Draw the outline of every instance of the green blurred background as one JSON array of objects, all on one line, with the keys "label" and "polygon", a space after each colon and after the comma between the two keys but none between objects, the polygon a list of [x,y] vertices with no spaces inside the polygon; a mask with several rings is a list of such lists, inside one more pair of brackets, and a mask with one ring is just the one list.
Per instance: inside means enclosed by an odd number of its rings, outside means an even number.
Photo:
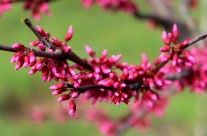
[{"label": "green blurred background", "polygon": [[[30,13],[22,11],[22,4],[18,3],[14,5],[12,10],[5,13],[0,19],[0,43],[6,45],[11,45],[17,42],[27,45],[36,38],[33,34],[20,20],[23,17],[29,17],[34,24],[38,24],[46,30],[50,32],[52,36],[63,39],[67,31],[69,25],[73,25],[74,29],[74,36],[70,43],[75,53],[87,58],[84,47],[87,43],[100,55],[103,49],[108,49],[110,55],[122,53],[123,57],[122,61],[127,61],[131,64],[139,64],[141,53],[146,52],[151,61],[159,55],[159,49],[162,45],[161,37],[162,29],[150,30],[146,22],[139,21],[127,14],[121,12],[117,13],[112,13],[104,11],[100,7],[95,6],[90,9],[84,9],[81,5],[79,0],[62,0],[50,3],[50,8],[52,12],[52,17],[43,16],[39,22],[36,22],[31,18]],[[54,118],[50,118],[42,123],[36,123],[31,120],[30,113],[24,114],[37,105],[44,109],[47,112],[54,114],[52,109],[63,106],[56,103],[56,97],[52,96],[49,87],[53,83],[42,83],[40,74],[36,74],[32,76],[28,76],[29,69],[21,69],[17,71],[14,70],[15,65],[10,64],[12,53],[4,52],[0,52],[0,136],[47,136],[66,135],[75,136],[79,135],[90,136],[97,136],[101,135],[95,125],[95,124],[86,122],[81,119],[72,119],[68,116],[67,122],[63,124],[56,122]],[[182,93],[172,96],[165,115],[161,118],[153,117],[153,124],[149,129],[142,131],[136,128],[129,131],[124,135],[129,136],[134,135],[157,136],[166,135],[170,136],[197,135],[198,129],[200,134],[205,128],[207,119],[205,114],[207,111],[205,106],[206,100],[206,95],[199,96],[186,90]],[[129,110],[127,106],[123,105],[118,107],[108,104],[98,104],[107,108],[114,117],[122,115]]]}]

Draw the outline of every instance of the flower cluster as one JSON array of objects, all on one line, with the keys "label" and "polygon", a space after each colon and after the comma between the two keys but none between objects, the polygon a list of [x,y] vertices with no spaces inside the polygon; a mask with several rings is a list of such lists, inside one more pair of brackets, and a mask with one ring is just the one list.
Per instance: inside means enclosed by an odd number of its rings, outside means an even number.
[{"label": "flower cluster", "polygon": [[183,90],[184,87],[188,86],[190,87],[192,91],[194,91],[198,93],[206,92],[207,84],[207,65],[204,63],[206,58],[207,53],[207,49],[205,45],[204,47],[198,48],[193,48],[190,50],[190,54],[191,52],[192,56],[195,56],[196,62],[191,68],[187,68],[183,69],[183,73],[187,73],[187,77],[186,75],[185,77],[180,79],[175,82],[177,87],[179,91]]},{"label": "flower cluster", "polygon": [[[142,61],[140,65],[132,65],[121,61],[122,56],[121,54],[109,56],[106,48],[99,57],[96,53],[89,45],[84,46],[89,58],[81,58],[72,51],[72,47],[67,43],[73,38],[73,27],[70,26],[63,40],[60,40],[55,37],[51,37],[49,32],[45,31],[39,26],[34,27],[28,19],[23,19],[23,22],[31,29],[38,39],[34,41],[30,42],[30,48],[20,43],[16,43],[11,46],[0,45],[0,50],[15,52],[11,60],[11,64],[16,63],[15,71],[23,67],[31,69],[28,74],[32,75],[38,72],[42,73],[42,81],[46,82],[54,81],[58,82],[50,86],[50,90],[52,90],[52,95],[56,96],[59,95],[57,99],[58,102],[66,101],[68,114],[73,117],[76,113],[77,105],[80,105],[77,100],[91,100],[93,104],[97,102],[109,102],[118,106],[123,103],[127,105],[130,110],[126,116],[120,117],[115,120],[100,110],[94,110],[87,115],[87,119],[96,122],[101,132],[106,135],[111,136],[117,135],[124,130],[133,127],[145,128],[149,126],[151,122],[150,117],[151,114],[161,116],[164,114],[168,101],[168,96],[173,92],[170,86],[175,85],[176,89],[180,91],[186,87],[190,87],[194,91],[199,93],[207,91],[207,65],[204,63],[207,55],[207,44],[200,48],[192,48],[187,50],[188,47],[207,37],[207,34],[191,40],[186,40],[186,36],[180,35],[176,24],[171,25],[176,21],[170,17],[161,16],[155,13],[152,14],[141,12],[133,0],[82,0],[82,4],[86,9],[97,3],[102,8],[109,11],[123,11],[128,13],[141,20],[147,20],[152,28],[159,25],[169,30],[172,26],[172,32],[163,31],[162,38],[164,46],[160,48],[161,53],[157,59],[152,63],[148,61],[147,55],[143,53],[141,57]],[[16,2],[23,2],[23,9],[30,11],[35,20],[40,20],[42,13],[50,16],[49,3],[53,0],[0,0],[0,15],[12,8],[12,4]],[[33,110],[32,118],[37,122],[43,122],[47,117],[46,113],[38,108]],[[198,7],[198,0],[189,0],[184,3],[187,8],[194,8]],[[182,30],[188,32],[188,27],[183,20],[175,17],[179,28],[186,27]],[[172,10],[175,3],[173,0],[163,0],[163,5]],[[59,122],[64,122],[65,118],[65,109],[57,112]]]},{"label": "flower cluster", "polygon": [[[62,42],[57,39],[58,38],[52,37],[51,41],[49,41],[50,35],[50,33],[44,31],[41,27],[37,25],[35,30],[38,34],[39,39],[34,41],[29,44],[32,46],[37,46],[39,49],[39,51],[28,48],[23,45],[19,43],[16,43],[12,45],[12,49],[15,49],[16,53],[12,56],[11,63],[16,63],[15,71],[22,67],[26,68],[31,67],[31,69],[29,73],[31,75],[39,71],[40,72],[42,73],[42,80],[45,81],[49,81],[54,80],[56,81],[61,80],[65,82],[69,80],[69,79],[72,75],[74,71],[69,65],[65,59],[64,58],[60,59],[56,59],[52,58],[44,57],[37,56],[38,53],[43,53],[54,54],[61,50],[64,54],[69,54],[71,51],[71,47],[67,45],[67,42],[71,39],[73,35],[73,31],[72,26],[69,27],[68,32],[65,37],[65,42]],[[58,85],[60,86],[51,87],[51,89],[55,89],[56,91],[52,93],[54,94],[52,95],[60,94],[62,90],[61,91],[62,84]],[[70,110],[70,114],[74,114],[75,108],[75,105],[73,100],[72,99],[69,103],[69,107],[74,110],[74,111]],[[68,95],[63,95],[57,100],[60,101],[68,99]],[[77,97],[77,93],[73,93],[71,94],[72,98]],[[26,19],[22,20],[25,21],[29,21]],[[48,53],[46,49],[46,48],[48,48]],[[48,46],[46,42],[48,42]],[[59,89],[61,90],[56,90]]]},{"label": "flower cluster", "polygon": [[[92,99],[92,103],[94,103],[98,100],[99,101],[106,101],[110,100],[110,101],[118,106],[122,102],[127,103],[125,104],[131,105],[130,100],[133,96],[136,101],[141,101],[143,105],[150,107],[154,107],[154,103],[159,103],[159,94],[152,90],[152,88],[160,89],[169,84],[170,82],[164,78],[165,72],[161,70],[159,72],[153,73],[153,69],[151,64],[147,60],[146,56],[143,54],[143,61],[141,66],[129,65],[125,62],[120,63],[121,55],[116,55],[107,58],[107,50],[104,50],[100,57],[96,57],[94,52],[87,44],[86,49],[87,53],[92,57],[87,60],[88,64],[92,66],[93,71],[85,71],[81,70],[81,68],[76,65],[70,66],[69,70],[72,76],[68,77],[67,76],[68,82],[62,82],[58,84],[51,86],[50,89],[54,90],[53,94],[55,95],[69,90],[69,94],[64,94],[59,97],[58,101],[60,101],[77,98],[81,93],[85,93],[86,99]],[[123,72],[119,74],[118,70]],[[80,70],[80,73],[75,71]]]},{"label": "flower cluster", "polygon": [[[23,5],[23,9],[25,10],[29,10],[31,11],[31,15],[33,16],[36,21],[40,20],[41,16],[42,12],[43,13],[49,16],[50,15],[51,15],[49,8],[49,3],[48,5],[49,0],[25,0]],[[12,8],[12,4],[16,2],[20,2],[17,0],[1,0],[0,3],[0,16],[6,11],[11,9]]]},{"label": "flower cluster", "polygon": [[[107,50],[104,50],[100,56],[97,56],[94,50],[88,45],[85,46],[86,53],[89,55],[89,59],[81,58],[72,51],[72,47],[67,43],[73,38],[73,27],[69,26],[67,33],[62,41],[55,37],[51,37],[49,32],[44,31],[44,29],[37,25],[36,29],[28,19],[21,20],[31,29],[38,39],[34,41],[30,42],[30,46],[38,48],[38,50],[26,47],[22,44],[18,43],[13,44],[11,47],[0,45],[0,49],[15,52],[11,60],[11,63],[16,63],[15,70],[22,68],[20,67],[31,68],[28,74],[32,75],[37,72],[41,72],[43,82],[49,82],[53,80],[59,82],[49,87],[52,91],[52,95],[60,95],[57,100],[58,102],[67,101],[68,112],[70,116],[74,116],[76,112],[76,107],[77,99],[83,99],[82,94],[87,100],[90,99],[94,103],[98,101],[110,102],[118,106],[122,103],[124,103],[130,106],[132,110],[129,116],[123,117],[116,123],[107,116],[101,114],[96,118],[103,118],[100,122],[100,128],[102,132],[108,135],[114,135],[120,128],[122,124],[124,125],[126,120],[132,126],[136,126],[144,128],[150,124],[150,119],[148,115],[153,114],[160,116],[164,113],[170,91],[169,86],[174,83],[181,89],[186,86],[189,86],[198,92],[203,92],[207,87],[207,67],[204,63],[207,54],[206,45],[202,49],[194,48],[188,51],[186,48],[200,40],[206,37],[206,35],[193,40],[186,40],[183,42],[179,42],[179,32],[176,24],[173,25],[172,32],[163,31],[162,39],[164,43],[164,47],[160,48],[161,54],[153,63],[149,62],[146,54],[142,53],[142,61],[140,65],[131,65],[126,62],[121,62],[122,55],[121,54],[109,56]],[[39,117],[39,112],[33,116],[35,117]],[[133,106],[131,106],[132,98],[134,102]],[[69,64],[69,61],[73,61],[73,64]],[[95,115],[93,120],[96,120]],[[200,54],[199,57],[195,55]],[[172,76],[168,74],[174,74]]]},{"label": "flower cluster", "polygon": [[132,0],[83,0],[82,2],[84,7],[87,8],[91,7],[92,5],[96,3],[103,8],[107,10],[116,11],[120,10],[123,11],[127,12],[131,14],[133,14],[137,11],[138,7]]},{"label": "flower cluster", "polygon": [[11,0],[3,0],[1,1],[0,2],[0,16],[6,11],[11,9],[12,7],[12,5],[9,1]]},{"label": "flower cluster", "polygon": [[[45,80],[51,81],[53,78],[56,82],[57,81],[60,79],[64,80],[68,73],[66,71],[68,70],[68,66],[67,62],[60,61],[60,60],[42,57],[36,57],[35,53],[30,49],[19,43],[16,43],[12,45],[12,48],[19,50],[13,56],[11,60],[11,63],[13,63],[17,62],[17,64],[15,68],[17,70],[23,66],[26,68],[29,67],[31,67],[31,71],[28,73],[31,75],[37,72],[37,71],[41,71],[42,73],[42,77],[43,81],[47,81]],[[51,44],[56,47],[61,48],[65,53],[69,53],[71,51],[71,47],[69,46],[64,42],[60,42],[57,38],[53,37],[51,41]],[[46,45],[44,44],[39,40],[36,40],[32,42],[31,41],[30,45],[39,47],[39,50],[43,52],[47,51],[46,50]],[[49,33],[44,31],[41,27],[37,25],[36,28],[37,32],[44,38],[48,39],[50,36],[50,34]],[[66,38],[67,41],[71,39],[72,35],[72,25],[69,29],[67,36],[66,34],[67,40]],[[55,50],[51,48],[48,51],[51,53],[55,52]]]},{"label": "flower cluster", "polygon": [[[131,105],[131,100],[134,99],[134,103],[132,107],[132,114],[123,118],[117,122],[115,122],[108,117],[105,116],[97,118],[103,118],[103,121],[100,121],[100,128],[103,133],[113,135],[118,131],[121,126],[117,126],[117,124],[124,124],[127,119],[131,126],[136,126],[144,128],[150,124],[150,119],[148,115],[153,114],[160,116],[164,113],[168,98],[167,95],[162,95],[169,92],[169,86],[173,83],[170,78],[167,78],[168,74],[173,72],[182,74],[185,69],[192,72],[187,76],[191,78],[182,77],[178,79],[175,82],[179,87],[190,86],[198,92],[200,92],[207,87],[206,66],[201,64],[205,60],[206,50],[194,49],[187,51],[186,48],[191,44],[188,40],[178,43],[179,33],[176,25],[173,26],[172,32],[168,32],[164,31],[162,38],[165,46],[161,48],[161,55],[157,58],[153,64],[149,62],[146,54],[142,54],[142,61],[141,65],[130,65],[126,62],[120,62],[122,56],[121,54],[109,56],[107,50],[104,50],[100,56],[97,56],[94,50],[88,45],[85,46],[86,52],[90,57],[88,59],[80,58],[72,51],[72,47],[67,44],[73,38],[73,29],[71,25],[63,41],[60,40],[55,37],[51,38],[50,33],[45,31],[38,24],[35,29],[28,19],[22,19],[25,23],[34,33],[39,38],[36,40],[31,42],[30,46],[39,48],[37,50],[26,47],[22,44],[18,43],[13,44],[10,49],[15,53],[11,59],[11,63],[16,63],[16,71],[22,67],[31,68],[29,74],[31,75],[37,72],[41,72],[43,81],[55,81],[60,82],[51,86],[52,95],[60,95],[57,102],[68,101],[68,112],[70,116],[74,116],[76,112],[76,102],[77,98],[82,99],[81,94],[87,99],[85,100],[91,99],[92,103],[105,101],[105,102],[109,101],[118,106],[122,103],[125,103],[130,106]],[[198,52],[201,56],[194,58]],[[69,64],[69,61],[73,61],[75,64]],[[167,62],[172,61],[172,64]]]},{"label": "flower cluster", "polygon": [[[12,48],[16,52],[11,59],[11,63],[16,63],[15,69],[17,70],[22,67],[31,67],[29,74],[31,75],[37,72],[41,72],[43,81],[60,81],[60,83],[51,86],[50,89],[53,90],[52,95],[62,95],[58,98],[58,102],[69,100],[69,113],[72,117],[75,113],[76,109],[75,99],[79,97],[80,94],[85,94],[86,99],[92,99],[92,103],[99,101],[110,101],[118,106],[123,102],[131,106],[130,99],[134,97],[136,101],[141,101],[145,105],[152,108],[154,103],[159,100],[159,96],[157,92],[153,91],[153,88],[162,90],[167,85],[170,83],[164,76],[167,72],[163,70],[155,70],[156,65],[152,65],[147,59],[145,54],[142,55],[142,65],[129,65],[125,62],[119,62],[122,56],[121,54],[108,56],[108,51],[104,50],[100,57],[97,57],[95,53],[90,46],[86,45],[85,48],[90,57],[89,59],[82,59],[73,53],[71,46],[67,45],[67,42],[70,41],[73,35],[73,30],[71,25],[65,37],[65,41],[61,41],[54,37],[50,38],[50,33],[44,31],[38,24],[35,29],[30,23],[28,19],[22,19],[31,29],[39,39],[30,43],[31,46],[38,47],[38,50],[30,49],[19,43],[12,44]],[[75,64],[71,65],[66,61],[69,60],[75,62]]]},{"label": "flower cluster", "polygon": [[48,1],[50,0],[26,0],[24,3],[24,9],[27,10],[31,10],[31,14],[34,18],[36,20],[40,20],[41,16],[42,12],[43,13],[49,16],[50,16],[51,13],[50,13]]},{"label": "flower cluster", "polygon": [[[195,62],[195,58],[192,56],[188,50],[185,50],[185,49],[188,45],[188,40],[183,41],[185,42],[179,43],[178,42],[178,29],[176,24],[174,24],[173,27],[172,34],[171,32],[167,33],[168,32],[164,31],[163,32],[162,38],[165,45],[164,47],[160,48],[161,52],[166,53],[166,55],[163,55],[160,60],[163,62],[165,62],[171,60],[172,60],[172,66],[178,71],[176,72],[181,72],[183,67],[188,67],[188,68],[192,66]],[[172,46],[170,45],[173,44]]]}]

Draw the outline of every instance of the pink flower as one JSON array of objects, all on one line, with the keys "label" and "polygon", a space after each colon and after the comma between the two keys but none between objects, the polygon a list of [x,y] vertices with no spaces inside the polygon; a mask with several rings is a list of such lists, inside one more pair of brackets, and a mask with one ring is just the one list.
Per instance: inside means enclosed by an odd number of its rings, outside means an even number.
[{"label": "pink flower", "polygon": [[26,1],[25,1],[24,5],[24,9],[27,10],[31,10],[31,13],[32,15],[37,21],[40,20],[42,12],[43,13],[49,16],[50,16],[51,13],[50,12],[48,2],[47,0],[28,0]]},{"label": "pink flower", "polygon": [[0,16],[3,15],[4,12],[11,9],[12,7],[12,2],[11,4],[10,0],[1,0],[0,5]]},{"label": "pink flower", "polygon": [[67,33],[65,37],[65,41],[68,42],[70,39],[71,41],[71,39],[73,35],[73,28],[74,27],[70,26]]},{"label": "pink flower", "polygon": [[94,1],[95,0],[82,0],[83,7],[88,8],[89,8],[93,5]]},{"label": "pink flower", "polygon": [[74,116],[76,111],[76,105],[74,101],[75,100],[71,100],[69,103],[69,114],[70,116]]}]

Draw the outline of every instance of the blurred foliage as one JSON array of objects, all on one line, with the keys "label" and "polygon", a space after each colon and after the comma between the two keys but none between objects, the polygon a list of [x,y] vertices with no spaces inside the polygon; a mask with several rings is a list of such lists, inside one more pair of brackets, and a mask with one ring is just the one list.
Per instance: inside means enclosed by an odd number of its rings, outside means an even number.
[{"label": "blurred foliage", "polygon": [[[36,38],[33,34],[20,20],[23,17],[31,18],[31,20],[34,24],[38,24],[46,30],[50,32],[52,36],[55,36],[60,39],[63,39],[70,24],[74,26],[74,36],[70,44],[75,52],[81,56],[87,57],[84,47],[88,43],[96,52],[99,56],[104,49],[108,49],[110,55],[122,53],[123,57],[122,61],[127,61],[131,64],[139,64],[141,53],[146,52],[151,61],[159,55],[159,49],[162,45],[161,36],[161,29],[150,30],[146,22],[140,21],[125,13],[108,13],[96,6],[95,6],[90,9],[84,9],[81,5],[79,0],[73,0],[67,1],[61,0],[63,1],[56,1],[50,4],[52,15],[51,17],[47,17],[43,16],[39,22],[35,22],[28,13],[23,11],[21,3],[15,4],[12,10],[5,13],[0,19],[0,43],[6,45],[11,45],[17,42],[29,45],[29,42],[35,40]],[[36,74],[32,76],[28,76],[29,69],[20,69],[17,73],[14,69],[14,65],[10,64],[12,53],[2,52],[0,54],[0,111],[0,136],[29,136],[45,136],[66,135],[75,136],[79,135],[92,136],[96,136],[101,135],[95,125],[81,120],[76,121],[69,118],[66,124],[57,124],[54,119],[48,120],[40,124],[36,124],[27,118],[23,118],[22,109],[26,104],[27,109],[34,103],[40,104],[46,102],[50,103],[50,108],[56,105],[56,97],[52,97],[49,87],[53,83],[42,83],[40,74]],[[160,118],[154,117],[152,127],[144,131],[137,131],[137,128],[127,132],[126,135],[132,135],[159,136],[163,135],[174,136],[193,135],[197,115],[196,110],[197,95],[190,93],[187,90],[181,93],[172,97],[166,114]],[[114,117],[120,116],[120,113],[124,113],[129,110],[127,106],[123,105],[117,107],[113,105],[101,103],[100,105],[109,108],[112,115]],[[11,119],[16,115],[17,119]]]}]

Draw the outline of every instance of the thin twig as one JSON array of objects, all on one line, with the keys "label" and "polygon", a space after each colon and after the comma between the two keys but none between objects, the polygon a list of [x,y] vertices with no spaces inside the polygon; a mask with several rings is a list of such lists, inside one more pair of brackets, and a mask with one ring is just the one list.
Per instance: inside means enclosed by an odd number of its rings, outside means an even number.
[{"label": "thin twig", "polygon": [[[68,59],[80,65],[81,65],[86,68],[90,70],[94,70],[93,69],[87,62],[83,60],[79,57],[73,52],[68,53],[64,53],[61,49],[52,44],[47,37],[43,37],[34,27],[29,19],[25,18],[22,19],[22,20],[32,31],[38,38],[47,48],[51,48],[51,49],[55,50],[55,54],[56,54],[55,57],[58,57],[59,54],[59,60],[60,58],[63,59]],[[52,55],[49,55],[49,52],[48,55],[49,56],[50,56]],[[53,54],[54,55],[53,53],[52,56]]]},{"label": "thin twig", "polygon": [[81,86],[78,88],[74,88],[74,86],[70,84],[66,84],[68,85],[65,87],[71,88],[75,90],[79,90],[80,93],[84,93],[88,90],[95,89],[105,89],[112,90],[113,92],[113,88],[111,87],[109,87],[101,85],[91,85]]},{"label": "thin twig", "polygon": [[182,28],[186,26],[183,24],[183,23],[176,20],[173,20],[169,18],[165,18],[154,14],[150,14],[142,13],[141,12],[137,10],[134,14],[134,16],[138,19],[148,20],[152,20],[159,25],[163,27],[167,30],[170,30],[174,23],[175,25],[175,23],[179,26],[177,27],[182,27]]},{"label": "thin twig", "polygon": [[205,34],[202,34],[194,38],[189,42],[188,43],[185,47],[186,48],[200,41],[205,39],[207,37],[207,33],[203,33]]},{"label": "thin twig", "polygon": [[[75,88],[73,85],[69,84],[68,83],[66,87],[71,88],[75,90],[78,90],[82,93],[86,92],[87,90],[94,89],[107,89],[113,91],[114,91],[114,88],[113,87],[109,87],[102,85],[92,85],[80,86],[79,88]],[[143,82],[139,81],[138,82],[131,84],[128,86],[129,89],[134,91],[138,91],[138,89],[143,88],[141,89],[146,88],[144,89],[148,88]]]},{"label": "thin twig", "polygon": [[22,21],[27,25],[30,30],[32,30],[32,31],[38,38],[46,47],[50,49],[57,50],[58,48],[50,42],[48,38],[47,37],[43,37],[34,27],[30,20],[26,18],[23,18]]},{"label": "thin twig", "polygon": [[169,80],[173,81],[182,79],[188,77],[191,73],[192,75],[192,70],[182,70],[182,72],[178,74],[168,75],[165,77],[168,81]]}]

